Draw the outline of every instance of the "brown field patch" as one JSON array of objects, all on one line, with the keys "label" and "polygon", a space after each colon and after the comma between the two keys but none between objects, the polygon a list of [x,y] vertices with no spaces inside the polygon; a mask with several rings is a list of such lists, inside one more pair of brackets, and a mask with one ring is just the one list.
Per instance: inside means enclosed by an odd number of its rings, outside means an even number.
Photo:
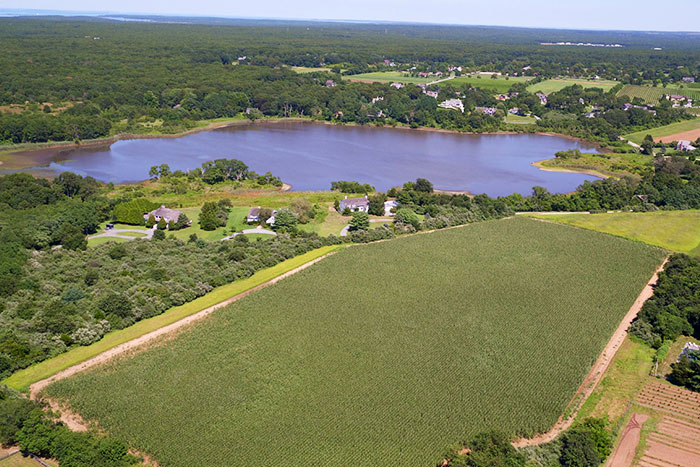
[{"label": "brown field patch", "polygon": [[700,128],[696,129],[690,130],[673,134],[671,135],[656,138],[656,142],[661,142],[668,143],[673,141],[686,140],[693,142],[700,137]]},{"label": "brown field patch", "polygon": [[[646,440],[646,448],[640,460],[636,465],[644,467],[661,467],[670,466],[691,467],[700,465],[700,395],[685,389],[657,382],[653,382],[643,389],[636,401],[640,405],[654,410],[664,414],[662,419],[657,424],[655,430],[649,434]],[[628,463],[610,463],[611,466],[620,465],[632,465]]]}]

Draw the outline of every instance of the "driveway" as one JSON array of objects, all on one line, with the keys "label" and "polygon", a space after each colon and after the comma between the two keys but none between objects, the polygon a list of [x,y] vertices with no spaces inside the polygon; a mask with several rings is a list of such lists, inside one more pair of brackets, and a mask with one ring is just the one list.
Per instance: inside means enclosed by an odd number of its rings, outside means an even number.
[{"label": "driveway", "polygon": [[[110,229],[100,234],[93,235],[88,237],[88,239],[98,238],[103,237],[112,237],[125,239],[129,240],[138,239],[151,239],[156,228],[151,229],[146,230],[140,229]],[[129,233],[127,232],[140,233],[146,235],[142,237],[138,237],[123,235],[119,235],[122,233]]]},{"label": "driveway", "polygon": [[220,241],[229,240],[239,235],[246,234],[263,234],[275,236],[278,234],[273,231],[259,227],[257,228],[249,229],[245,229],[240,232],[237,232],[221,239]]}]

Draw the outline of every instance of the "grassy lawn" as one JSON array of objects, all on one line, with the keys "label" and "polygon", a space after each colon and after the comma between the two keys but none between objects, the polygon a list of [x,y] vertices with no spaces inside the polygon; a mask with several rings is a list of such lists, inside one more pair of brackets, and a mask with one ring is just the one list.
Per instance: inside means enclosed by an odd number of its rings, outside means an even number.
[{"label": "grassy lawn", "polygon": [[129,237],[142,238],[147,237],[147,235],[146,233],[134,232],[122,232],[118,234],[121,236]]},{"label": "grassy lawn", "polygon": [[111,237],[99,237],[97,238],[88,239],[87,246],[89,247],[93,247],[107,243],[111,242],[114,243],[120,243],[129,241],[130,240],[125,238]]},{"label": "grassy lawn", "polygon": [[[33,459],[28,457],[24,457],[20,452],[11,456],[0,461],[0,467],[41,467],[42,465],[37,461]],[[51,466],[59,466],[55,461],[48,461],[45,459],[42,460]]]},{"label": "grassy lawn", "polygon": [[405,73],[395,72],[372,72],[366,73],[343,76],[343,79],[353,81],[364,81],[385,82],[389,83],[394,82],[398,82],[406,84],[411,84],[428,83],[445,77],[444,76],[440,78],[433,76],[425,78],[421,77],[412,77]]},{"label": "grassy lawn", "polygon": [[682,211],[660,211],[645,213],[613,213],[591,214],[574,214],[539,216],[533,216],[540,218],[597,231],[603,232],[665,248],[674,251],[700,256],[700,210],[684,210]]},{"label": "grassy lawn", "polygon": [[[143,231],[149,230],[143,225],[133,225],[117,223],[111,223],[114,225],[113,229],[128,229],[145,230]],[[106,224],[110,223],[112,222],[106,221],[101,223],[99,227],[98,232],[99,233],[106,231]]]},{"label": "grassy lawn", "polygon": [[540,93],[548,94],[559,91],[564,88],[576,84],[582,86],[585,88],[601,88],[606,92],[619,83],[611,80],[592,80],[568,78],[566,79],[550,79],[528,86],[527,90],[531,93],[542,92]]},{"label": "grassy lawn", "polygon": [[[479,88],[496,93],[506,93],[515,83],[528,81],[532,78],[518,77],[506,77],[495,75],[471,75],[469,76],[461,76],[440,84],[456,86],[468,85],[474,87]],[[497,76],[497,78],[493,78],[490,76]]]},{"label": "grassy lawn", "polygon": [[76,347],[62,354],[19,371],[1,382],[17,390],[25,391],[33,383],[49,377],[71,366],[77,364],[119,345],[179,320],[268,281],[297,267],[339,248],[335,246],[321,248],[290,259],[271,267],[257,272],[249,278],[218,287],[207,294],[183,305],[171,308],[162,314],[139,322],[127,328],[106,334],[101,340],[88,346]]},{"label": "grassy lawn", "polygon": [[537,162],[533,165],[543,169],[562,169],[578,171],[587,171],[596,173],[605,176],[617,177],[618,178],[626,176],[638,179],[646,173],[651,172],[652,168],[652,160],[650,156],[633,153],[626,154],[604,153],[584,153],[579,157],[555,158]]},{"label": "grassy lawn", "polygon": [[315,72],[330,72],[332,68],[322,67],[314,67],[294,66],[289,67],[294,71],[301,74]]},{"label": "grassy lawn", "polygon": [[321,458],[324,465],[436,465],[446,447],[490,426],[512,434],[531,434],[548,429],[557,419],[624,314],[665,254],[662,250],[589,231],[520,217],[347,248],[309,269],[236,302],[162,344],[55,383],[46,390],[113,435],[150,454],[164,465],[318,465]]},{"label": "grassy lawn", "polygon": [[695,119],[683,121],[660,127],[645,130],[625,135],[623,136],[634,143],[641,144],[646,135],[650,135],[655,139],[671,135],[678,133],[700,129],[700,118],[695,118]]},{"label": "grassy lawn", "polygon": [[180,209],[192,222],[191,226],[183,229],[171,232],[167,232],[168,235],[173,235],[177,238],[184,240],[188,240],[191,234],[196,234],[198,238],[204,239],[208,241],[217,241],[234,232],[251,227],[244,221],[249,211],[250,207],[234,206],[229,213],[227,225],[212,231],[208,231],[202,230],[198,221],[201,207],[185,208]]},{"label": "grassy lawn", "polygon": [[529,116],[523,116],[517,115],[507,114],[505,118],[505,123],[516,124],[535,124],[537,120],[533,117]]}]

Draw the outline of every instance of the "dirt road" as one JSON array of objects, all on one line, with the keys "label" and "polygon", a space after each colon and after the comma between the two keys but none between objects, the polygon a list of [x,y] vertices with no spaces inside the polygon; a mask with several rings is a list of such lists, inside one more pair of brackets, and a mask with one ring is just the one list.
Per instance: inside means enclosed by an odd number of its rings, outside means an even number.
[{"label": "dirt road", "polygon": [[552,441],[572,424],[578,411],[596,387],[614,357],[616,352],[623,342],[627,334],[627,330],[647,299],[653,295],[653,287],[658,280],[658,275],[663,269],[668,260],[667,258],[657,269],[622,320],[614,334],[574,395],[565,412],[569,417],[565,419],[563,414],[548,432],[540,434],[532,438],[525,438],[514,441],[512,446],[519,447],[539,445]]}]

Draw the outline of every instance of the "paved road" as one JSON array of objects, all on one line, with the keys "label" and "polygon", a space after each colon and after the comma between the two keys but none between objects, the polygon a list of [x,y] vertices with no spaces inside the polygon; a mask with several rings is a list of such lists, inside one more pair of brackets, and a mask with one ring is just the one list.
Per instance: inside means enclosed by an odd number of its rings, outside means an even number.
[{"label": "paved road", "polygon": [[273,231],[261,228],[255,228],[253,229],[245,229],[240,232],[237,232],[229,236],[222,238],[220,241],[229,240],[239,235],[246,234],[263,234],[276,236],[278,234]]},{"label": "paved road", "polygon": [[[145,230],[141,229],[113,229],[107,230],[103,233],[90,236],[87,238],[90,239],[104,237],[114,237],[132,240],[136,238],[144,238],[151,239],[156,228],[155,227],[152,229]],[[119,235],[126,232],[132,232],[144,234],[146,235],[143,237],[136,237],[123,235]]]}]

